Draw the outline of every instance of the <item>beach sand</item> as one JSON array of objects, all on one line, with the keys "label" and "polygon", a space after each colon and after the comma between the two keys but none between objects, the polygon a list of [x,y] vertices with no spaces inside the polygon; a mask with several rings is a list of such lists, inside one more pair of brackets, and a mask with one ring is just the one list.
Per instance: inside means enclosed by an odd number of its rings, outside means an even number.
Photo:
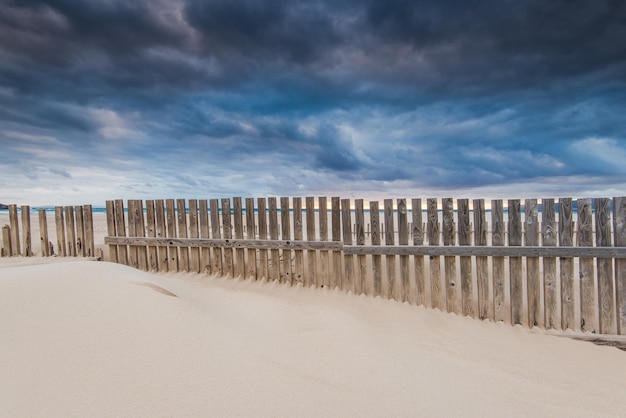
[{"label": "beach sand", "polygon": [[289,287],[275,283],[242,281],[191,274],[142,272],[121,265],[70,258],[0,258],[0,416],[476,416],[623,416],[626,406],[626,352],[507,325],[483,322],[408,304],[328,290]]}]

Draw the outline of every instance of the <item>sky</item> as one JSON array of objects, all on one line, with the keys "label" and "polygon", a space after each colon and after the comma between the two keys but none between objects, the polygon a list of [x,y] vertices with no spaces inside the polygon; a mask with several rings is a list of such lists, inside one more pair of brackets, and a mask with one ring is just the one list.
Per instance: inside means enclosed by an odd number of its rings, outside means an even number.
[{"label": "sky", "polygon": [[241,0],[0,0],[0,202],[35,205],[91,203],[102,206],[107,199],[200,198],[283,196],[336,196],[369,199],[427,197],[481,198],[606,197],[626,195],[626,2],[619,0],[570,1],[528,0],[383,0]]}]

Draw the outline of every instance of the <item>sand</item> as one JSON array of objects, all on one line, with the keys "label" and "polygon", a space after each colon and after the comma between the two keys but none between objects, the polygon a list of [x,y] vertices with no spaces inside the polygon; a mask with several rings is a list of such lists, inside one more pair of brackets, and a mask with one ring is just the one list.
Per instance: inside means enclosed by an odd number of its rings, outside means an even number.
[{"label": "sand", "polygon": [[307,289],[270,283],[233,280],[190,274],[158,274],[141,272],[121,265],[70,258],[41,258],[0,258],[0,416],[477,416],[623,416],[626,406],[626,351],[552,336],[519,327],[483,322],[397,302],[321,289]]}]

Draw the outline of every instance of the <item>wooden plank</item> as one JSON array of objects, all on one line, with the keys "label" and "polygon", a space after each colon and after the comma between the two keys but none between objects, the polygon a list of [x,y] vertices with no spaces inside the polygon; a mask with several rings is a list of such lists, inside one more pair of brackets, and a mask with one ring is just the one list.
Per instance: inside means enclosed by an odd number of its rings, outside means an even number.
[{"label": "wooden plank", "polygon": [[[302,201],[300,197],[293,197],[293,222],[294,240],[303,240],[303,229],[302,206]],[[304,254],[302,250],[294,250],[294,261],[293,282],[297,284],[304,284]]]},{"label": "wooden plank", "polygon": [[[208,201],[205,199],[201,199],[199,202],[199,236],[206,239],[210,238],[209,215],[209,210]],[[203,248],[200,253],[200,273],[211,273],[211,253],[209,248]]]},{"label": "wooden plank", "polygon": [[[461,311],[464,316],[475,317],[475,312],[474,308],[472,262],[471,257],[465,256],[460,258],[461,294]],[[469,199],[457,199],[458,217],[458,229],[459,245],[464,246],[471,246],[471,231],[470,218]]]},{"label": "wooden plank", "polygon": [[[115,203],[115,228],[117,237],[122,237],[126,236],[125,216],[124,211],[124,204],[122,199],[116,199],[114,203]],[[117,247],[118,258],[118,262],[125,265],[129,265],[128,260],[128,249],[126,245],[120,246],[119,244]]]},{"label": "wooden plank", "polygon": [[[540,304],[541,298],[541,290],[539,262],[539,257],[526,257],[527,284],[528,327],[543,326],[543,318],[541,318]],[[529,246],[535,246],[539,245],[538,203],[536,199],[525,199],[525,205],[524,228],[525,229],[524,240],[524,245]]]},{"label": "wooden plank", "polygon": [[[9,218],[9,222],[11,237],[11,256],[17,256],[21,255],[20,240],[18,217],[17,205],[13,204],[8,204]],[[65,253],[62,254],[65,255]]]},{"label": "wooden plank", "polygon": [[[366,255],[357,255],[357,268],[355,278],[355,293],[358,295],[363,293],[368,295],[367,276],[368,272],[366,259]],[[361,246],[365,245],[365,228],[364,205],[363,199],[355,199],[355,222],[356,244]]]},{"label": "wooden plank", "polygon": [[[327,198],[323,196],[318,198],[318,219],[320,234],[320,241],[328,241],[328,215]],[[329,275],[330,258],[331,254],[326,251],[320,251],[320,273],[316,283],[320,287],[330,287],[330,273]]]},{"label": "wooden plank", "polygon": [[[256,229],[254,199],[252,198],[245,198],[246,224],[246,238],[254,241]],[[248,278],[252,280],[257,280],[257,251],[254,249],[248,249],[247,254],[246,273]]]},{"label": "wooden plank", "polygon": [[[49,237],[48,233],[47,218],[47,214],[45,209],[39,209],[38,213],[39,219],[40,242],[41,248],[41,253],[42,257],[46,257],[50,256]],[[117,263],[117,257],[115,261]]]},{"label": "wooden plank", "polygon": [[[552,329],[557,328],[558,323],[557,318],[558,302],[556,272],[556,257],[543,257],[544,303],[544,324],[547,329]],[[554,199],[542,199],[542,245],[550,247],[555,246],[557,242],[557,228],[555,218],[555,204]]]},{"label": "wooden plank", "polygon": [[[267,202],[266,198],[257,198],[258,216],[257,214],[258,222],[258,231],[260,240],[268,240],[267,209]],[[260,279],[269,279],[268,258],[268,250],[259,250],[259,268],[257,276]]]},{"label": "wooden plank", "polygon": [[32,245],[31,228],[30,207],[26,205],[22,205],[21,208],[22,232],[23,252],[23,256],[28,257],[33,256]]},{"label": "wooden plank", "polygon": [[[560,261],[561,314],[561,328],[564,330],[569,329],[576,330],[575,319],[574,279],[574,270],[573,259],[569,257],[568,258],[562,257]],[[573,244],[573,233],[572,202],[572,198],[561,198],[559,201],[559,222],[558,226],[559,232],[559,246],[564,247],[571,247]]]},{"label": "wooden plank", "polygon": [[[115,227],[115,212],[114,201],[110,200],[106,200],[106,210],[107,232],[108,236],[112,237],[116,236]],[[117,246],[113,245],[109,245],[108,249],[109,257],[109,261],[116,263],[118,262],[117,250]],[[41,210],[40,212],[40,226],[42,221]],[[42,246],[44,239],[42,234]],[[45,241],[47,242],[47,237]],[[45,210],[44,213],[45,216]],[[43,251],[43,245],[42,248]]]},{"label": "wooden plank", "polygon": [[[626,334],[626,260],[620,259],[615,259],[615,280],[616,302],[617,319],[616,323],[617,327],[617,334],[622,335]],[[614,215],[614,245],[617,247],[626,247],[626,197],[615,197],[613,201]]]},{"label": "wooden plank", "polygon": [[76,206],[75,211],[75,215],[76,221],[75,225],[76,233],[76,240],[77,256],[86,256],[85,234],[84,211],[84,206]]},{"label": "wooden plank", "polygon": [[13,255],[12,242],[11,243],[12,239],[11,229],[9,225],[3,225],[2,230],[3,243],[2,254],[3,258],[5,256],[9,257]]},{"label": "wooden plank", "polygon": [[[195,199],[189,199],[188,203],[189,207],[189,238],[199,238],[198,219],[198,201]],[[190,266],[189,268],[191,272],[201,272],[200,265],[200,248],[190,248]]]},{"label": "wooden plank", "polygon": [[[310,241],[316,241],[315,208],[315,201],[314,197],[306,197],[305,202],[306,214],[305,218],[306,220],[306,239]],[[306,264],[307,266],[305,270],[304,285],[307,287],[316,286],[317,280],[317,255],[316,251],[310,250],[306,252]]]},{"label": "wooden plank", "polygon": [[[222,211],[222,220],[223,238],[228,240],[232,239],[231,207],[230,199],[221,199]],[[233,262],[233,253],[231,249],[223,249],[223,274],[227,277],[232,278],[234,273]]]},{"label": "wooden plank", "polygon": [[[415,303],[418,305],[426,305],[426,283],[424,271],[424,256],[414,256],[415,294]],[[422,206],[421,199],[412,199],[412,241],[413,245],[423,245],[424,237],[422,214]]]},{"label": "wooden plank", "polygon": [[[360,249],[365,248],[360,246],[345,246],[340,242],[329,241],[321,242],[323,241],[268,240],[228,239],[174,238],[123,237],[105,237],[104,242],[108,245],[124,245],[147,246],[152,245],[174,247],[215,248],[244,249],[275,249],[302,250],[330,250],[341,251],[344,249]],[[348,251],[353,255],[359,254],[359,251]]]},{"label": "wooden plank", "polygon": [[[155,236],[158,238],[163,238],[167,237],[166,230],[165,203],[163,199],[159,199],[155,201]],[[158,258],[157,265],[157,271],[161,271],[168,272],[168,248],[164,246],[158,246],[157,249]]]},{"label": "wooden plank", "polygon": [[[233,214],[234,236],[235,239],[243,239],[243,218],[242,197],[233,197]],[[245,250],[241,249],[235,249],[234,272],[234,277],[239,278],[245,278]]]},{"label": "wooden plank", "polygon": [[[511,316],[511,323],[514,325],[523,323],[523,289],[522,266],[522,257],[509,257],[509,264],[510,290]],[[508,201],[508,246],[521,246],[522,240],[521,203],[519,199],[512,199]]]},{"label": "wooden plank", "polygon": [[[601,334],[614,334],[617,330],[616,324],[615,299],[613,279],[613,267],[611,258],[597,258],[598,288],[599,320],[599,329]],[[603,247],[611,246],[611,225],[610,202],[609,198],[599,198],[595,199],[596,223],[596,246]]]},{"label": "wooden plank", "polygon": [[[177,238],[176,220],[175,203],[174,199],[166,199],[165,203],[166,207],[166,236],[169,238]],[[168,271],[173,272],[179,271],[178,262],[179,264],[178,248],[168,248]]]},{"label": "wooden plank", "polygon": [[66,236],[68,252],[67,256],[77,256],[76,249],[75,223],[74,208],[71,206],[66,206],[64,211],[65,215],[66,227]]},{"label": "wooden plank", "polygon": [[[492,257],[493,291],[493,299],[494,303],[493,307],[494,319],[495,322],[506,320],[505,289],[504,257]],[[492,220],[492,246],[504,246],[505,242],[505,230],[503,216],[503,203],[500,199],[491,201]]]},{"label": "wooden plank", "polygon": [[[331,197],[331,229],[332,241],[341,242],[341,222],[340,199],[339,197]],[[330,281],[329,285],[331,289],[336,287],[343,288],[342,255],[340,251],[334,251],[332,254],[332,271],[330,274]]]},{"label": "wooden plank", "polygon": [[[351,227],[352,223],[351,218],[351,206],[350,199],[341,199],[341,212],[343,236],[343,241],[344,245],[352,245],[352,232]],[[342,290],[355,293],[354,280],[354,257],[351,255],[344,255],[344,277]]]},{"label": "wooden plank", "polygon": [[[188,236],[187,214],[186,211],[186,203],[185,199],[176,199],[177,213],[177,218],[178,238],[187,238]],[[179,250],[179,262],[178,266],[180,271],[190,271],[189,262],[189,248],[180,247]]]},{"label": "wooden plank", "polygon": [[[137,223],[136,218],[138,214],[136,207],[136,200],[127,200],[128,212],[128,237],[137,237],[136,231]],[[130,267],[139,268],[138,253],[138,249],[137,245],[133,243],[133,245],[129,245],[129,256],[128,258]]]},{"label": "wooden plank", "polygon": [[[436,198],[429,198],[427,201],[427,230],[429,246],[439,246],[440,240],[440,229],[438,217],[438,203]],[[439,256],[430,256],[430,276],[431,298],[431,308],[442,309],[441,296],[441,279],[440,271],[441,265]]]},{"label": "wooden plank", "polygon": [[[154,200],[146,200],[146,236],[152,238],[156,237],[156,223],[155,204]],[[158,255],[156,246],[149,246],[147,254],[148,258],[147,263],[147,267],[149,271],[158,271]]]},{"label": "wooden plank", "polygon": [[[268,210],[269,220],[269,235],[271,240],[278,240],[279,238],[278,218],[277,209],[277,199],[271,196],[268,200],[269,212]],[[270,252],[269,275],[270,280],[276,280],[280,281],[280,254],[278,249],[275,249]]]},{"label": "wooden plank", "polygon": [[[493,313],[490,309],[489,299],[489,275],[488,258],[484,256],[478,256],[476,259],[476,266],[478,301],[478,318],[482,320],[489,319],[493,319]],[[474,239],[474,245],[483,246],[487,246],[487,226],[485,210],[485,203],[484,199],[473,199]]]},{"label": "wooden plank", "polygon": [[[291,229],[290,225],[291,221],[290,216],[290,206],[289,197],[280,197],[281,211],[281,240],[291,240]],[[289,284],[292,284],[292,252],[289,250],[282,250],[281,277],[281,282]]]},{"label": "wooden plank", "polygon": [[89,257],[93,257],[96,255],[95,250],[94,234],[93,214],[93,210],[92,205],[83,205],[83,216],[85,235],[85,255]]},{"label": "wooden plank", "polygon": [[[393,199],[384,199],[384,225],[385,245],[395,245],[395,233],[393,203]],[[397,259],[396,255],[387,255],[385,257],[387,280],[387,286],[386,295],[388,299],[397,299],[396,291],[397,293],[396,284],[396,267]]]},{"label": "wooden plank", "polygon": [[[456,258],[451,256],[446,256],[444,259],[445,276],[446,308],[447,312],[459,313],[457,299],[458,301],[456,262]],[[455,233],[453,198],[442,198],[443,218],[443,242],[444,246],[453,246],[456,244]]]},{"label": "wooden plank", "polygon": [[[145,217],[144,215],[143,200],[137,200],[136,207],[135,209],[137,213],[135,219],[136,223],[135,232],[138,237],[145,237],[146,235]],[[141,270],[148,271],[148,261],[147,246],[143,245],[138,248],[138,265]]]},{"label": "wooden plank", "polygon": [[[406,199],[397,199],[398,238],[398,244],[402,246],[408,245],[409,234],[408,227],[408,212],[406,203]],[[400,271],[399,297],[402,302],[410,302],[410,287],[409,264],[409,256],[401,255],[399,257]]]},{"label": "wooden plank", "polygon": [[65,235],[65,226],[63,212],[63,207],[56,206],[55,209],[55,222],[56,226],[57,246],[57,256],[66,256],[67,254]]},{"label": "wooden plank", "polygon": [[[209,199],[210,212],[211,236],[215,239],[221,239],[221,232],[219,212],[219,203],[218,199]],[[220,276],[224,274],[223,269],[223,262],[222,258],[223,252],[221,249],[215,249],[210,251],[212,255],[211,262],[211,274]]]},{"label": "wooden plank", "polygon": [[[596,296],[595,274],[594,261],[592,257],[579,257],[580,297],[580,306],[581,314],[580,323],[581,331],[596,333],[599,331],[597,326],[598,322]],[[578,199],[578,213],[577,222],[578,226],[577,235],[577,246],[593,246],[593,225],[592,200],[588,198]]]}]

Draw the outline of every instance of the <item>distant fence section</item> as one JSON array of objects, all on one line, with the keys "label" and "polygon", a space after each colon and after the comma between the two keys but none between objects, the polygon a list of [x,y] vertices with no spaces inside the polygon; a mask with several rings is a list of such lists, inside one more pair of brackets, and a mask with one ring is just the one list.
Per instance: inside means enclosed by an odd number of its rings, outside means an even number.
[{"label": "distant fence section", "polygon": [[[49,240],[48,225],[48,215],[45,209],[38,209],[38,221],[39,245],[41,256],[80,256],[91,257],[95,256],[94,247],[93,211],[91,204],[82,206],[75,206],[55,207],[54,215],[56,244]],[[18,211],[17,205],[8,205],[9,219],[9,225],[2,226],[2,247],[0,251],[0,255],[4,257],[19,256],[34,256],[31,221],[31,208],[27,206],[21,206]]]},{"label": "distant fence section", "polygon": [[364,199],[316,198],[236,198],[220,200],[128,200],[127,214],[122,200],[108,201],[106,205],[108,235],[105,239],[112,261],[151,271],[186,271],[253,279],[263,279],[307,286],[338,288],[350,292],[399,300],[481,319],[548,328],[607,334],[626,334],[626,197],[572,200],[571,198],[512,200],[425,199],[371,201],[366,209]]}]

